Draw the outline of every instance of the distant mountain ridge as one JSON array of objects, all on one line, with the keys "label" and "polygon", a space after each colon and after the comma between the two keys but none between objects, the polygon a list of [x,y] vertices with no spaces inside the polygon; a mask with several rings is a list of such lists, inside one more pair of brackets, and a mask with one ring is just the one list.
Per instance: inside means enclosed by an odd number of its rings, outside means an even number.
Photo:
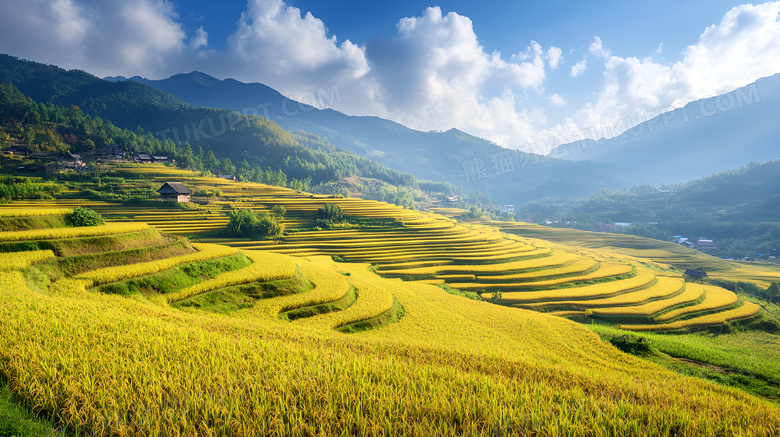
[{"label": "distant mountain ridge", "polygon": [[391,184],[408,185],[415,183],[411,175],[396,171],[310,136],[291,134],[264,117],[246,116],[231,110],[191,106],[173,95],[135,81],[122,81],[112,82],[78,70],[67,71],[58,67],[19,59],[8,55],[0,54],[0,84],[7,82],[38,103],[49,103],[67,108],[78,106],[83,113],[110,121],[118,127],[132,130],[142,136],[151,134],[159,139],[174,141],[177,136],[195,149],[212,150],[218,158],[229,158],[239,167],[244,159],[249,166],[263,169],[282,170],[289,178],[325,183],[356,175],[380,180]]},{"label": "distant mountain ridge", "polygon": [[[191,105],[223,108],[266,116],[288,131],[302,130],[319,136],[334,144],[397,170],[409,172],[420,178],[448,182],[489,193],[502,202],[517,203],[548,196],[565,197],[583,197],[603,187],[619,188],[627,184],[626,179],[602,164],[567,162],[539,155],[509,150],[491,142],[454,129],[443,132],[425,132],[414,130],[395,122],[373,116],[350,116],[331,109],[318,109],[313,106],[291,100],[272,88],[259,83],[245,83],[230,79],[221,80],[200,72],[173,75],[163,80],[150,80],[135,76],[129,79],[145,84],[174,95]],[[336,92],[325,91],[325,99],[334,97]]]},{"label": "distant mountain ridge", "polygon": [[632,169],[636,184],[653,184],[681,182],[746,165],[750,162],[761,162],[780,158],[780,123],[777,118],[780,111],[780,74],[758,80],[754,83],[725,94],[695,101],[675,110],[664,113],[608,139],[580,141],[560,146],[551,152],[549,156],[563,159],[586,160],[611,164]]}]

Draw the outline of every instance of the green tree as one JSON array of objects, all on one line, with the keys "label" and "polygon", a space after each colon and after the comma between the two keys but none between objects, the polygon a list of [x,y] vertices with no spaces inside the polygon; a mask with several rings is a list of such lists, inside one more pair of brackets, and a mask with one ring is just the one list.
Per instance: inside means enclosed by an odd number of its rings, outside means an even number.
[{"label": "green tree", "polygon": [[276,218],[281,219],[285,217],[286,213],[287,212],[285,207],[280,205],[275,205],[272,209],[272,213]]},{"label": "green tree", "polygon": [[249,236],[253,231],[257,223],[257,217],[250,209],[237,209],[229,212],[229,221],[227,226],[228,232],[231,235],[240,237]]},{"label": "green tree", "polygon": [[227,175],[235,175],[236,173],[236,168],[229,157],[224,157],[226,158],[223,158],[220,164],[221,173]]},{"label": "green tree", "polygon": [[771,302],[776,303],[780,302],[780,284],[776,283],[773,283],[765,290],[764,295],[767,300]]},{"label": "green tree", "polygon": [[70,224],[75,227],[82,227],[103,225],[104,221],[102,217],[98,212],[86,207],[76,207],[69,216]]},{"label": "green tree", "polygon": [[32,128],[28,127],[24,132],[23,137],[23,141],[27,146],[28,148],[32,146],[35,141],[36,136],[35,132]]},{"label": "green tree", "polygon": [[254,212],[248,209],[238,209],[230,212],[227,228],[229,234],[238,237],[262,237],[279,238],[283,236],[285,228],[275,217],[270,216],[264,212]]},{"label": "green tree", "polygon": [[343,219],[343,214],[341,208],[337,205],[333,203],[327,203],[317,211],[317,218],[333,222],[339,221]]}]

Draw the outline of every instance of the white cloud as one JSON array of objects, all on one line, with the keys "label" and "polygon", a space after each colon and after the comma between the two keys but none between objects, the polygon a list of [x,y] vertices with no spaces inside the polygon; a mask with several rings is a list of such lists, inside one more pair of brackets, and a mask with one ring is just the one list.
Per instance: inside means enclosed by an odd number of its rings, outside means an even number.
[{"label": "white cloud", "polygon": [[202,25],[197,29],[195,37],[193,37],[190,43],[190,47],[194,49],[198,49],[202,47],[208,47],[208,34],[204,29]]},{"label": "white cloud", "polygon": [[557,69],[561,60],[562,56],[562,51],[559,47],[551,46],[547,51],[547,59],[551,69]]},{"label": "white cloud", "polygon": [[398,37],[374,40],[367,46],[366,53],[372,70],[371,75],[381,86],[380,102],[386,116],[414,128],[446,130],[454,126],[479,135],[488,135],[495,140],[508,140],[522,137],[529,139],[531,120],[538,116],[517,110],[518,93],[540,93],[546,77],[544,60],[548,53],[537,42],[532,41],[527,48],[506,58],[498,52],[487,53],[479,43],[470,19],[452,12],[444,15],[438,7],[425,9],[422,16],[403,18],[398,23]]},{"label": "white cloud", "polygon": [[250,0],[247,10],[242,14],[236,31],[229,38],[229,49],[218,71],[220,75],[230,76],[240,80],[264,82],[287,94],[291,94],[342,81],[352,81],[365,75],[369,70],[363,48],[347,40],[339,44],[335,36],[329,36],[325,24],[310,13],[303,15],[299,9],[288,5],[281,0]]},{"label": "white cloud", "polygon": [[589,47],[589,52],[594,55],[602,58],[607,59],[612,55],[609,49],[604,49],[602,41],[598,36],[595,36],[593,41]]},{"label": "white cloud", "polygon": [[[760,78],[780,72],[780,1],[758,5],[744,5],[733,8],[725,14],[720,23],[709,27],[701,34],[697,43],[689,46],[682,53],[682,60],[669,64],[655,63],[651,57],[640,59],[633,57],[624,58],[613,56],[606,61],[604,75],[605,85],[600,91],[596,100],[585,105],[575,116],[581,126],[594,126],[628,117],[641,118],[643,114],[680,107],[695,100],[728,92],[751,83]],[[597,44],[595,51],[610,52]]]},{"label": "white cloud", "polygon": [[554,93],[548,97],[548,99],[553,105],[558,106],[563,106],[567,104],[566,100],[558,94]]},{"label": "white cloud", "polygon": [[587,64],[587,60],[584,58],[571,67],[570,72],[570,76],[572,77],[576,77],[580,75],[585,71]]},{"label": "white cloud", "polygon": [[[71,68],[79,68],[101,75],[139,75],[156,78],[194,69],[218,76],[267,84],[290,96],[337,84],[343,102],[333,108],[351,114],[383,116],[422,130],[458,128],[511,147],[535,147],[545,149],[582,128],[638,115],[662,108],[679,106],[696,99],[726,92],[780,71],[780,2],[737,6],[726,13],[721,22],[704,29],[698,40],[681,52],[678,61],[663,63],[647,58],[613,56],[600,38],[595,35],[582,59],[569,68],[570,77],[579,77],[596,62],[604,67],[601,84],[586,88],[591,75],[581,80],[582,95],[567,94],[567,100],[556,93],[545,96],[547,69],[555,70],[565,63],[562,49],[542,46],[534,40],[508,55],[482,47],[469,18],[452,12],[444,15],[439,7],[427,8],[421,15],[399,19],[395,36],[375,39],[362,46],[330,34],[323,21],[280,0],[250,0],[223,52],[211,48],[207,24],[187,36],[172,2],[167,0],[138,0],[133,2],[90,0],[4,0],[0,16],[0,52]],[[567,109],[571,112],[561,120],[551,120],[540,105],[556,106],[555,114]],[[590,102],[576,108],[570,103],[594,95]],[[661,43],[654,54],[660,54],[663,48]],[[567,58],[576,52],[568,49]]]},{"label": "white cloud", "polygon": [[22,2],[4,2],[0,22],[0,50],[18,56],[55,64],[67,68],[82,68],[99,75],[120,74],[153,74],[161,70],[166,70],[171,59],[183,52],[185,35],[174,11],[173,4],[166,1],[141,0],[133,2],[113,2],[62,0],[33,0]]}]

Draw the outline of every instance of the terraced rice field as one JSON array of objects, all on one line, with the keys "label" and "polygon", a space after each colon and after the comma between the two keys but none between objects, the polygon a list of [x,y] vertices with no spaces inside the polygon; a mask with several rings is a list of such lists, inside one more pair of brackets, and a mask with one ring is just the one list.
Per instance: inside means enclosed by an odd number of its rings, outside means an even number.
[{"label": "terraced rice field", "polygon": [[[683,288],[680,284],[680,273],[661,263],[648,262],[617,252],[569,246],[502,232],[491,224],[461,223],[441,215],[405,209],[394,205],[366,200],[313,195],[277,187],[200,177],[194,174],[166,168],[157,168],[152,173],[156,181],[179,180],[192,187],[222,191],[222,196],[216,204],[190,209],[182,209],[163,204],[159,208],[84,201],[19,202],[10,205],[9,213],[31,208],[50,212],[84,204],[104,214],[110,220],[129,220],[148,223],[161,231],[185,235],[247,251],[262,251],[299,257],[336,256],[350,263],[370,263],[381,276],[420,283],[441,284],[467,292],[474,292],[497,303],[559,314],[629,321],[626,325],[658,325],[661,330],[682,319],[694,319],[706,312],[730,311],[742,305],[733,293],[720,289],[702,302],[702,293],[695,294],[696,287]],[[283,223],[289,228],[284,238],[278,241],[258,241],[202,236],[225,228],[230,207],[269,211],[276,205],[284,206],[288,212]],[[316,210],[331,202],[341,208],[347,220],[360,226],[321,230],[311,229]],[[118,174],[140,172],[136,167],[124,169],[116,168]],[[760,315],[761,310],[754,308],[746,319]],[[709,302],[718,295],[717,303]]]},{"label": "terraced rice field", "polygon": [[[151,262],[127,263],[126,246],[156,248],[161,239],[153,230],[110,225],[94,236],[48,228],[56,240],[19,240],[52,244],[52,249],[0,254],[0,261],[14,260],[0,274],[0,375],[22,406],[47,417],[73,435],[203,435],[226,436],[279,435],[542,435],[554,432],[572,435],[776,435],[780,430],[780,410],[742,392],[682,376],[617,351],[580,325],[558,317],[451,296],[435,286],[379,277],[363,263],[335,263],[327,255],[303,259],[265,251],[195,243],[191,254],[166,256]],[[87,270],[72,278],[54,274],[68,260],[97,253],[117,265]],[[727,319],[750,317],[750,304],[726,311],[670,322],[666,328],[701,326]],[[698,309],[711,310],[710,302],[726,304],[722,294],[708,290]],[[549,248],[548,257],[560,266],[578,262],[580,256],[555,257],[561,248]],[[122,283],[138,286],[127,295],[106,294]],[[402,261],[399,267],[427,268],[426,261]],[[544,247],[538,242],[507,239],[533,248]],[[653,325],[635,325],[634,330],[655,329]],[[502,238],[497,232],[484,232],[485,237]],[[648,275],[641,270],[629,280]],[[429,254],[439,256],[445,245]],[[477,263],[483,269],[497,265]]]}]

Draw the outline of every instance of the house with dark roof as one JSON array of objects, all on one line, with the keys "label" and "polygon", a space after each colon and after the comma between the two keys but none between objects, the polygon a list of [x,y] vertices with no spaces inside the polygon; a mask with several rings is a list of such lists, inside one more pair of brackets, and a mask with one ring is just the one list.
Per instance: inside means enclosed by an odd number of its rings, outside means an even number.
[{"label": "house with dark roof", "polygon": [[218,176],[219,178],[231,181],[237,181],[237,177],[235,175],[229,174],[222,174]]},{"label": "house with dark roof", "polygon": [[93,157],[96,159],[107,160],[109,161],[114,160],[124,160],[126,153],[122,148],[122,146],[115,144],[109,144],[96,149],[93,153]]},{"label": "house with dark roof", "polygon": [[161,197],[161,201],[190,202],[192,193],[192,191],[187,188],[180,182],[166,182],[161,188],[157,190]]},{"label": "house with dark roof", "polygon": [[152,157],[150,154],[146,153],[139,153],[134,157],[134,161],[138,163],[151,163],[152,161]]}]

